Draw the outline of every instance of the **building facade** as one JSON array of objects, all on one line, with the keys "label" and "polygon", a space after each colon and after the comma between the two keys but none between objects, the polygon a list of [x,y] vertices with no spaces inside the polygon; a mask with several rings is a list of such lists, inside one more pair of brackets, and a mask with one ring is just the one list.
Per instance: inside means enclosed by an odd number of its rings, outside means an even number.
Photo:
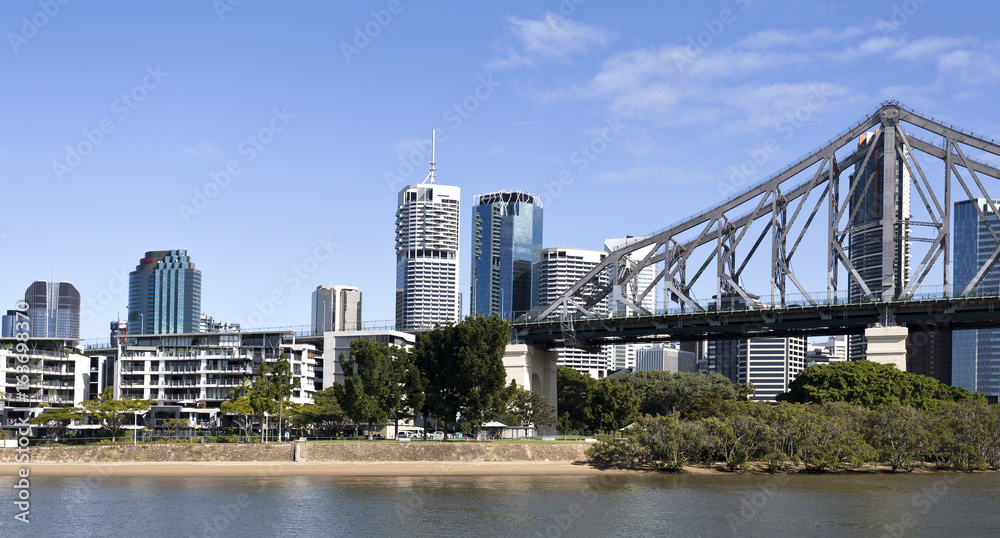
[{"label": "building facade", "polygon": [[[654,282],[657,272],[657,266],[651,265],[640,270],[635,277],[624,283],[619,289],[619,293],[630,300],[637,297],[642,293],[646,293],[642,300],[637,304],[649,312],[654,314],[657,310],[659,295],[657,286],[650,287]],[[614,370],[625,369],[637,369],[636,359],[638,350],[651,347],[647,344],[623,344],[604,347],[608,356],[608,363],[610,368]],[[613,267],[611,273],[614,279],[616,272],[634,268],[636,264],[651,252],[655,248],[651,245],[623,257],[617,267]],[[626,305],[612,293],[609,299],[609,308],[612,315],[619,316],[627,315],[630,311]],[[630,243],[643,239],[642,237],[634,238],[607,239],[604,244],[605,251],[609,253]]]},{"label": "building facade", "polygon": [[472,268],[471,313],[486,316],[499,313],[508,320],[538,305],[539,283],[543,230],[543,210],[540,197],[515,191],[493,193],[476,196],[474,200],[472,236]]},{"label": "building facade", "polygon": [[435,325],[460,321],[459,267],[460,187],[436,184],[432,182],[407,186],[399,192],[396,216],[396,310],[395,321],[397,330],[427,329]]},{"label": "building facade", "polygon": [[412,334],[391,330],[374,330],[372,331],[353,331],[329,332],[325,333],[323,360],[317,374],[318,390],[329,388],[335,383],[343,383],[344,379],[340,359],[342,354],[346,359],[350,354],[350,343],[357,340],[368,340],[410,349],[416,344],[416,337]]},{"label": "building facade", "polygon": [[[553,302],[598,265],[607,255],[605,251],[560,247],[543,249],[539,277],[540,305],[546,305]],[[590,375],[595,378],[604,378],[609,368],[607,351],[598,349],[590,350],[569,347],[556,349],[558,365],[565,366]],[[590,310],[597,315],[608,316],[607,302],[603,302]]]},{"label": "building facade", "polygon": [[[1000,230],[1000,219],[991,209],[987,199],[956,202],[953,210],[954,228],[953,249],[954,277],[953,294],[960,295],[997,248],[997,243],[980,217],[977,209],[982,211],[994,230]],[[1000,396],[1000,328],[954,331],[952,336],[951,384],[992,397]],[[977,295],[1000,295],[1000,265],[994,265],[988,272],[976,291]],[[994,201],[995,205],[1000,206],[1000,201]]]},{"label": "building facade", "polygon": [[789,383],[805,368],[807,341],[806,337],[787,337],[785,338],[755,338],[739,340],[738,345],[740,359],[739,368],[739,383],[753,385],[757,391],[749,399],[756,401],[774,402],[777,395],[787,391]]},{"label": "building facade", "polygon": [[129,274],[128,316],[127,321],[130,335],[195,333],[201,330],[201,272],[197,270],[184,249],[178,250],[154,251],[146,252],[134,271]]},{"label": "building facade", "polygon": [[80,327],[81,297],[76,288],[70,282],[57,282],[35,281],[26,289],[24,301],[29,305],[27,313],[30,324],[30,331],[32,338],[56,338],[79,339]]},{"label": "building facade", "polygon": [[232,390],[244,384],[251,385],[256,374],[266,362],[271,370],[283,354],[288,363],[295,387],[290,398],[293,403],[310,403],[315,390],[314,374],[316,361],[322,359],[322,354],[311,345],[292,343],[292,333],[279,331],[232,333],[193,333],[160,335],[130,336],[130,345],[122,346],[117,358],[114,387],[115,398],[153,399],[160,405],[202,406],[208,408],[219,408],[222,402],[230,397]]},{"label": "building facade", "polygon": [[698,372],[696,354],[689,351],[682,351],[678,345],[670,345],[660,344],[648,348],[636,350],[635,371],[666,371],[675,373],[682,372]]},{"label": "building facade", "polygon": [[329,331],[358,331],[363,330],[362,315],[362,295],[357,287],[334,285],[320,285],[312,292],[311,311],[313,334],[324,334]]},{"label": "building facade", "polygon": [[[848,222],[848,256],[866,286],[878,298],[892,299],[898,296],[909,281],[910,244],[901,238],[909,237],[909,224],[903,224],[900,229],[891,231],[894,238],[892,246],[884,245],[885,229],[884,218],[884,204],[893,204],[897,219],[907,219],[910,214],[910,175],[901,158],[896,157],[895,178],[883,178],[885,169],[880,136],[877,131],[860,136],[857,149],[867,148],[870,144],[877,144],[866,164],[859,161],[849,179],[853,191],[848,208],[853,216]],[[866,341],[863,335],[852,335],[849,339],[848,355],[850,360],[865,360]],[[861,300],[865,295],[863,286],[849,275],[848,280],[848,300]],[[883,283],[883,268],[886,263],[892,263],[898,277],[895,282]],[[885,254],[891,251],[891,257]]]}]

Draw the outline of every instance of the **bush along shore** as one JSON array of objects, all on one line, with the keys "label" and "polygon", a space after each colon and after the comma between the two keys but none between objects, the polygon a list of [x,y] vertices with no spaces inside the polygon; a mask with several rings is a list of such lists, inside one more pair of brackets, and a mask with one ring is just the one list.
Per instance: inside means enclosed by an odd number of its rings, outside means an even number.
[{"label": "bush along shore", "polygon": [[816,472],[847,470],[871,470],[884,466],[893,471],[923,468],[967,471],[997,469],[1000,464],[1000,406],[988,404],[979,398],[959,402],[937,402],[927,410],[900,405],[865,407],[844,403],[804,404],[780,403],[776,405],[746,401],[719,401],[698,413],[644,416],[614,435],[601,434],[597,443],[585,452],[593,464],[607,467],[677,471],[688,465],[723,465],[730,471],[761,469],[771,472],[788,472],[795,469]]}]

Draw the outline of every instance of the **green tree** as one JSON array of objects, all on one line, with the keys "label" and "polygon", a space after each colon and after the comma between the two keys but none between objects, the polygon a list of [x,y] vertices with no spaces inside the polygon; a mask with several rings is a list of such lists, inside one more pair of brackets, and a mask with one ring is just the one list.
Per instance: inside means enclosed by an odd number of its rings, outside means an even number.
[{"label": "green tree", "polygon": [[799,373],[789,386],[789,392],[778,395],[777,400],[795,403],[825,403],[840,402],[872,408],[890,405],[896,406],[903,405],[926,411],[934,409],[940,401],[963,401],[971,399],[985,399],[982,394],[973,394],[964,389],[943,384],[932,378],[912,373],[899,371],[895,366],[868,361],[841,361],[829,364],[812,366]]},{"label": "green tree", "polygon": [[355,340],[351,345],[349,357],[340,356],[344,377],[343,385],[334,385],[334,393],[340,406],[355,423],[365,423],[369,425],[368,433],[370,439],[373,435],[372,424],[385,425],[394,411],[402,407],[402,382],[399,370],[392,357],[393,353],[406,353],[397,347],[368,340]]},{"label": "green tree", "polygon": [[74,421],[82,420],[81,409],[74,407],[51,408],[37,416],[30,419],[28,424],[41,425],[46,425],[48,436],[53,440],[59,439],[63,434],[68,425]]},{"label": "green tree", "polygon": [[470,430],[478,431],[484,422],[499,418],[504,412],[511,393],[505,383],[506,373],[503,363],[503,356],[510,337],[509,325],[497,315],[486,317],[477,315],[466,319],[455,325],[440,326],[419,336],[415,351],[416,363],[426,382],[425,411],[437,419],[443,430],[455,425],[459,415]]},{"label": "green tree", "polygon": [[298,387],[298,381],[292,374],[290,364],[283,352],[272,366],[266,361],[262,363],[252,384],[245,390],[248,402],[253,412],[253,417],[259,420],[263,427],[267,417],[278,415],[278,429],[280,433],[283,413],[294,388]]},{"label": "green tree", "polygon": [[291,416],[292,423],[301,428],[310,429],[316,429],[333,434],[340,431],[344,423],[345,413],[336,400],[335,386],[316,392],[313,397],[313,403],[300,406],[294,410]]},{"label": "green tree", "polygon": [[587,411],[587,416],[592,428],[604,431],[616,431],[632,423],[638,416],[639,400],[633,390],[631,385],[624,381],[614,378],[605,378],[598,385],[591,396]]},{"label": "green tree", "polygon": [[564,366],[557,366],[557,408],[560,413],[558,429],[564,431],[588,429],[588,423],[586,412],[590,397],[599,382],[589,375]]},{"label": "green tree", "polygon": [[534,426],[538,427],[550,425],[555,422],[555,409],[544,396],[533,391],[518,387],[512,382],[514,386],[513,395],[508,406],[509,411],[517,421],[519,426]]},{"label": "green tree", "polygon": [[163,422],[163,429],[167,431],[168,435],[172,438],[176,435],[177,432],[183,429],[187,429],[190,425],[187,419],[171,418]]},{"label": "green tree", "polygon": [[717,373],[703,375],[698,373],[682,372],[675,373],[664,371],[639,371],[620,376],[632,386],[640,401],[640,413],[655,415],[665,415],[671,413],[684,413],[698,399],[716,394],[721,400],[745,400],[748,392],[753,389],[731,382],[728,378]]},{"label": "green tree", "polygon": [[82,405],[86,413],[98,422],[112,437],[112,441],[116,441],[117,437],[125,427],[134,421],[136,414],[140,411],[147,410],[153,401],[149,400],[127,399],[113,399],[112,387],[107,387],[96,400],[84,401]]},{"label": "green tree", "polygon": [[868,442],[876,452],[880,461],[888,463],[894,472],[901,466],[910,472],[916,464],[922,463],[929,435],[928,428],[929,424],[925,419],[924,414],[910,407],[896,406],[886,406],[869,411],[865,418],[865,433]]},{"label": "green tree", "polygon": [[247,396],[239,396],[234,399],[221,402],[221,411],[225,414],[230,414],[234,415],[234,422],[240,429],[248,442],[250,439],[250,431],[252,426],[253,418],[257,415],[250,403],[250,398]]}]

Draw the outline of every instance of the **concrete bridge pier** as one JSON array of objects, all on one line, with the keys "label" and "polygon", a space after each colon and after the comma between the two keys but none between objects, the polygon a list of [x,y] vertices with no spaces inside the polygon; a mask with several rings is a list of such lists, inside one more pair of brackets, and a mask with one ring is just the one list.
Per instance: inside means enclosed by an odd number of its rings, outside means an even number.
[{"label": "concrete bridge pier", "polygon": [[[555,416],[558,417],[556,375],[557,353],[525,344],[508,344],[505,353],[503,360],[507,375],[507,383],[514,379],[519,387],[528,389],[545,397],[556,410]],[[554,435],[556,431],[556,424],[536,425],[539,435]]]},{"label": "concrete bridge pier", "polygon": [[876,325],[868,327],[865,331],[867,342],[866,356],[867,360],[883,364],[893,364],[901,371],[906,371],[906,341],[908,334],[908,327],[891,325],[891,326]]}]

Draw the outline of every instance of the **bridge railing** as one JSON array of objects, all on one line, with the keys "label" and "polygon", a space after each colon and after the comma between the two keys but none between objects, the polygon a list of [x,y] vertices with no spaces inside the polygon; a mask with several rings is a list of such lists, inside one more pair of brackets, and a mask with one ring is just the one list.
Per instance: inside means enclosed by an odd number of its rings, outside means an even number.
[{"label": "bridge railing", "polygon": [[[962,295],[942,286],[929,285],[921,287],[908,297],[885,300],[862,297],[849,297],[846,292],[840,292],[836,296],[828,298],[826,290],[810,294],[812,301],[804,294],[786,294],[785,304],[774,304],[764,301],[749,303],[737,302],[722,305],[714,304],[702,305],[705,311],[700,312],[689,308],[673,307],[665,309],[661,308],[647,314],[631,311],[617,315],[576,315],[572,318],[577,321],[584,321],[617,318],[637,318],[670,315],[729,312],[739,312],[785,308],[810,308],[834,305],[911,302],[947,299],[960,296],[964,298],[997,297],[997,292],[978,290],[969,294]],[[519,318],[515,312],[514,323],[521,324],[551,323],[560,319],[557,314],[541,319],[528,316],[526,312]]]}]

